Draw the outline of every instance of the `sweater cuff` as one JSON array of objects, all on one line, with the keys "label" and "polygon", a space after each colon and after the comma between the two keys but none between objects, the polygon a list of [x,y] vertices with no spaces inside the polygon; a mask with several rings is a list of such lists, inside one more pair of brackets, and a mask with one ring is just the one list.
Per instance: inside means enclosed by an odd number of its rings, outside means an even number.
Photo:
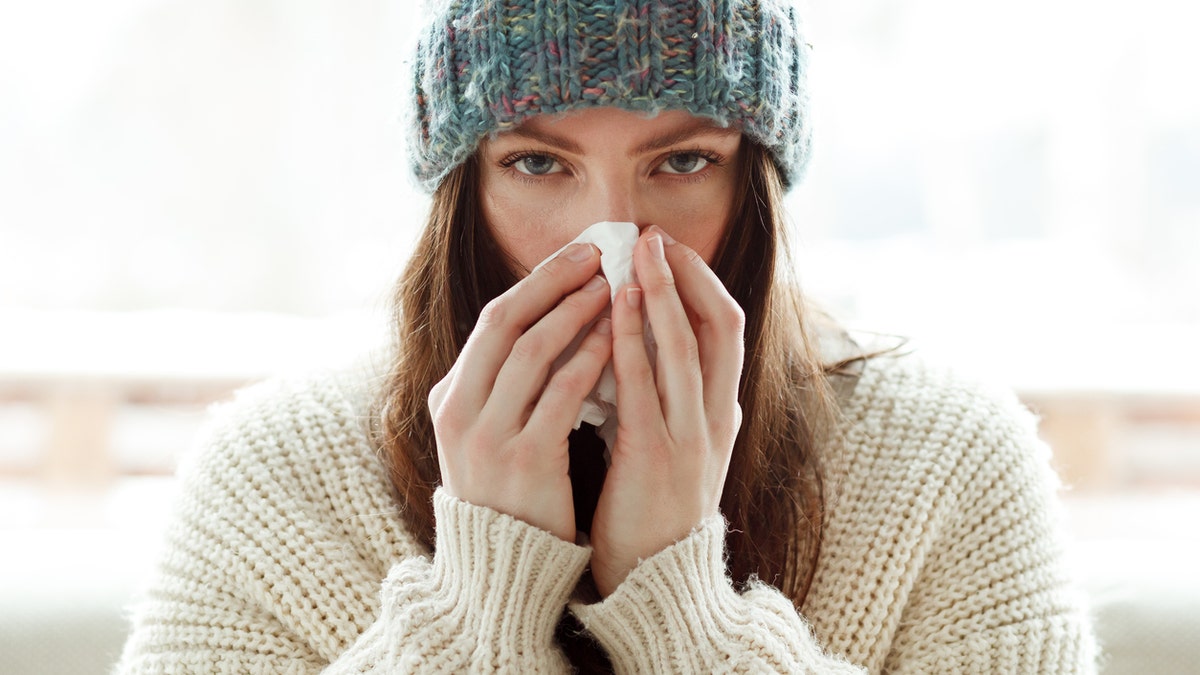
[{"label": "sweater cuff", "polygon": [[434,587],[455,600],[456,610],[465,612],[466,627],[529,654],[552,643],[554,630],[570,595],[577,584],[590,557],[590,550],[559,538],[548,532],[495,510],[461,501],[440,488],[434,492],[434,510],[436,521],[436,548],[432,565]]},{"label": "sweater cuff", "polygon": [[736,645],[726,644],[727,636],[738,633],[736,626],[745,624],[749,618],[726,573],[724,558],[726,525],[723,516],[717,515],[706,519],[684,539],[642,561],[604,601],[590,605],[571,603],[571,610],[585,627],[606,650],[618,672],[684,672],[722,652],[736,651]]}]

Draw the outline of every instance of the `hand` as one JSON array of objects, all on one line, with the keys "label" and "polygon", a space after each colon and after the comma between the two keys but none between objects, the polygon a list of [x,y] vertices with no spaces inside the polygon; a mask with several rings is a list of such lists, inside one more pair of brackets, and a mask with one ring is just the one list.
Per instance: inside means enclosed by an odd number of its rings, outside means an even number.
[{"label": "hand", "polygon": [[506,513],[573,543],[576,534],[569,468],[568,438],[583,402],[611,355],[611,325],[608,319],[597,320],[575,354],[551,376],[550,367],[581,330],[605,308],[610,298],[607,284],[597,274],[600,256],[594,246],[578,243],[535,271],[485,307],[471,336],[449,373],[428,394],[444,490],[458,499]]},{"label": "hand", "polygon": [[[718,513],[724,482],[742,414],[737,397],[743,358],[744,313],[699,254],[667,237],[660,229],[651,228],[639,239],[633,255],[639,285],[622,288],[613,306],[613,358],[617,387],[618,428],[609,468],[591,526],[592,572],[600,593],[607,597],[639,562],[687,536],[704,518]],[[642,297],[659,350],[653,372],[643,343]]]}]

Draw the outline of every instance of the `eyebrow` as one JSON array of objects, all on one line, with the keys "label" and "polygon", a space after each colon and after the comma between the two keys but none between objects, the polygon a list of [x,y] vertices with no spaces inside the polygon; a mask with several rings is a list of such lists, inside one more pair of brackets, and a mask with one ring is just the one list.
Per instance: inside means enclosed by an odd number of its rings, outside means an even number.
[{"label": "eyebrow", "polygon": [[582,147],[573,141],[564,137],[547,132],[531,129],[524,125],[520,125],[508,132],[514,135],[531,139],[550,146],[576,154],[582,154]]},{"label": "eyebrow", "polygon": [[641,154],[678,144],[698,136],[707,135],[714,135],[727,136],[737,133],[736,129],[716,126],[710,122],[702,120],[697,120],[692,123],[674,130],[668,131],[651,138],[640,144],[632,150],[631,155]]},{"label": "eyebrow", "polygon": [[[715,135],[726,136],[738,133],[736,129],[717,126],[707,120],[698,120],[687,125],[655,136],[640,144],[631,151],[630,156],[653,151],[680,143],[701,135]],[[571,139],[545,131],[530,129],[526,124],[513,129],[508,133],[536,141],[555,148],[576,154],[583,154],[583,148]]]}]

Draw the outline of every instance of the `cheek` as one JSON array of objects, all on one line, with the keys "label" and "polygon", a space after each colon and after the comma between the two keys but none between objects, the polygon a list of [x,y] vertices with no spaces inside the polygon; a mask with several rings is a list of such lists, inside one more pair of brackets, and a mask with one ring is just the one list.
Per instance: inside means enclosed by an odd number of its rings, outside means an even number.
[{"label": "cheek", "polygon": [[562,222],[557,205],[547,200],[532,200],[516,191],[492,184],[485,180],[480,183],[480,199],[482,214],[494,238],[504,251],[515,260],[518,269],[514,270],[521,277],[558,248],[555,244],[564,235],[556,224]]},{"label": "cheek", "polygon": [[664,230],[673,238],[694,250],[711,266],[724,234],[732,212],[731,195],[716,191],[686,199],[674,200],[668,209],[662,209],[660,218],[652,221]]}]

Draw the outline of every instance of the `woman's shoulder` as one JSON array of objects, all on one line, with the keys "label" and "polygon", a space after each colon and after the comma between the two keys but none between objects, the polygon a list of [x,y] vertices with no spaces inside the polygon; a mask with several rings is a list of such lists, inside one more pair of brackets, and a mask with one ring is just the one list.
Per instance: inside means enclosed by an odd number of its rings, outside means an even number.
[{"label": "woman's shoulder", "polygon": [[1049,448],[1037,438],[1037,419],[1008,385],[962,367],[950,365],[917,347],[905,346],[865,359],[855,380],[853,390],[841,404],[841,429],[846,459],[852,463],[863,456],[884,457],[898,466],[939,466],[958,472],[977,472],[982,466],[998,463],[1024,466],[1030,470],[1049,463]]},{"label": "woman's shoulder", "polygon": [[389,539],[389,547],[411,548],[392,490],[386,467],[370,438],[370,404],[381,376],[365,361],[348,367],[274,377],[239,390],[229,401],[217,404],[210,410],[204,428],[178,468],[184,507],[236,515],[246,503],[259,503],[259,513],[264,509],[297,514],[352,535],[365,528]]},{"label": "woman's shoulder", "polygon": [[1004,383],[960,365],[949,364],[917,347],[901,345],[894,349],[887,349],[864,360],[857,376],[853,392],[843,403],[843,413],[850,419],[894,419],[897,423],[915,424],[917,428],[939,422],[1016,421],[1026,425],[1033,421],[1031,414],[1020,402],[1013,389]]},{"label": "woman's shoulder", "polygon": [[347,456],[369,454],[369,402],[373,375],[361,364],[343,368],[279,375],[251,384],[234,392],[230,399],[216,403],[208,410],[205,421],[197,440],[181,464],[181,474],[193,470],[194,464],[219,454],[229,461],[250,462],[276,467],[284,463],[292,467],[341,460]]}]

